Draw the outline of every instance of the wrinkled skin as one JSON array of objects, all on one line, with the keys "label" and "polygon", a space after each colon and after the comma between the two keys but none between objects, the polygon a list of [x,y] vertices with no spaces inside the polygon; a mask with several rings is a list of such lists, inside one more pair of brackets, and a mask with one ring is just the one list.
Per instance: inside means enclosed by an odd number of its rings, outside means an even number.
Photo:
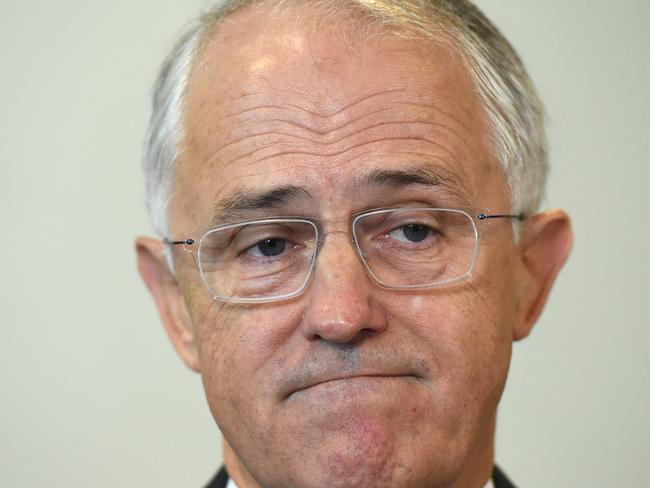
[{"label": "wrinkled skin", "polygon": [[[140,268],[157,301],[172,341],[187,364],[201,374],[209,406],[224,435],[226,466],[240,487],[481,487],[489,478],[493,461],[493,440],[497,405],[505,383],[513,339],[524,337],[538,316],[551,283],[570,247],[568,221],[564,213],[549,213],[524,225],[521,243],[515,243],[509,221],[493,221],[483,227],[477,271],[467,280],[449,287],[413,292],[380,289],[365,273],[347,234],[351,214],[372,208],[411,205],[510,211],[510,196],[505,177],[492,151],[489,125],[467,69],[457,51],[444,43],[411,41],[378,34],[367,40],[355,38],[355,27],[343,19],[316,26],[306,9],[268,27],[260,14],[243,9],[218,31],[190,80],[185,117],[188,132],[176,176],[171,211],[173,238],[198,237],[214,218],[214,207],[232,197],[291,185],[302,189],[298,196],[242,216],[297,215],[324,219],[325,242],[313,278],[303,295],[293,300],[269,304],[233,305],[210,300],[189,254],[175,250],[176,277],[164,273],[159,242],[139,240]],[[368,182],[367,175],[379,171],[424,171],[439,176],[440,184]],[[541,255],[553,266],[535,265]],[[535,247],[544,230],[550,237]]]}]

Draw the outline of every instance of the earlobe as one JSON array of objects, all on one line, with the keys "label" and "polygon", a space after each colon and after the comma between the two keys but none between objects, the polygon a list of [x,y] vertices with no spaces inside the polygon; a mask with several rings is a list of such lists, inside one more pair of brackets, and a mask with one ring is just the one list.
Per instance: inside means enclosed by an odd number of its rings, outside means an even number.
[{"label": "earlobe", "polygon": [[542,312],[555,279],[570,253],[573,240],[570,219],[564,211],[558,210],[550,210],[534,216],[527,220],[522,229],[521,241],[519,245],[520,253],[520,288],[518,316],[513,331],[513,340],[520,340],[527,336],[538,319]]},{"label": "earlobe", "polygon": [[176,278],[169,269],[166,260],[164,243],[156,239],[141,237],[136,240],[135,246],[137,255],[138,269],[154,300],[160,317],[165,327],[167,333],[174,347],[188,367],[198,372],[200,369],[193,325],[186,303]]}]

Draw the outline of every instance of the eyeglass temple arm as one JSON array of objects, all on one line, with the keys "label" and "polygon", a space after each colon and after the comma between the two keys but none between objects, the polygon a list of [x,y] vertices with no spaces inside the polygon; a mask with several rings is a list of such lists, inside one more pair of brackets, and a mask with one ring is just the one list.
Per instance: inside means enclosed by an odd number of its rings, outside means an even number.
[{"label": "eyeglass temple arm", "polygon": [[194,244],[195,243],[195,239],[191,239],[176,241],[172,241],[166,238],[162,241],[167,245],[186,245],[190,246]]},{"label": "eyeglass temple arm", "polygon": [[524,220],[526,217],[524,213],[514,215],[510,214],[497,214],[493,215],[481,213],[476,216],[477,220],[500,219],[511,219]]}]

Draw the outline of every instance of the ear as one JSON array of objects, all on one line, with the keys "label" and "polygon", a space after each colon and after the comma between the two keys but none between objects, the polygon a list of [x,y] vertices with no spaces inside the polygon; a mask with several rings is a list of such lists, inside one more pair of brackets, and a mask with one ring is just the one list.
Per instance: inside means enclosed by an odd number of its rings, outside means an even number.
[{"label": "ear", "polygon": [[187,366],[198,372],[200,368],[194,332],[191,318],[187,305],[176,278],[170,270],[168,266],[164,242],[151,238],[141,237],[136,240],[135,246],[137,255],[138,269],[156,304],[161,319],[174,347]]},{"label": "ear", "polygon": [[518,315],[513,332],[513,340],[519,340],[527,337],[533,326],[540,316],[556,277],[569,255],[573,240],[570,219],[564,211],[558,210],[550,210],[531,217],[522,225],[519,247],[520,257],[519,290],[520,288]]}]

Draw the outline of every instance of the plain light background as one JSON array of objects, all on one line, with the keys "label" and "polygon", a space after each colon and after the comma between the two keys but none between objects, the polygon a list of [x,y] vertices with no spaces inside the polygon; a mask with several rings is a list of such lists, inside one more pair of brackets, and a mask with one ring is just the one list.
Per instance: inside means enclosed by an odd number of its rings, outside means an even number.
[{"label": "plain light background", "polygon": [[[169,345],[151,301],[136,272],[133,245],[135,235],[151,232],[144,208],[139,156],[149,110],[149,90],[160,62],[179,31],[205,2],[197,0],[116,0],[102,3],[83,0],[1,0],[0,31],[0,387],[0,485],[10,487],[163,487],[200,486],[217,470],[221,455],[219,435],[206,406],[199,377],[186,370]],[[650,476],[650,383],[649,378],[650,180],[649,33],[650,3],[645,0],[482,0],[478,2],[518,49],[534,78],[548,109],[553,168],[546,205],[567,208],[574,220],[576,243],[572,258],[560,276],[548,307],[530,338],[516,345],[509,382],[502,403],[497,434],[497,461],[521,487],[646,487]]]}]

